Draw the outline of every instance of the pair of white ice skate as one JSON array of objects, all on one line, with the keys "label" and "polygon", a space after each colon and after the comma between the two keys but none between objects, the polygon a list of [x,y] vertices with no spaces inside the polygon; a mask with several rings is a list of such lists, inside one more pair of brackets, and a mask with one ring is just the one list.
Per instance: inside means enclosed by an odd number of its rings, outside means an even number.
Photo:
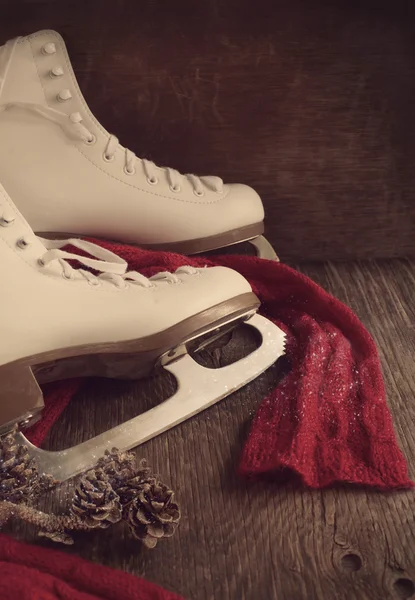
[{"label": "pair of white ice skate", "polygon": [[[0,340],[0,435],[16,425],[23,427],[39,418],[44,402],[38,383],[75,376],[94,375],[136,379],[159,365],[175,375],[179,388],[173,397],[138,417],[80,445],[62,452],[50,453],[29,446],[41,469],[61,481],[91,466],[107,448],[129,449],[172,427],[245,385],[274,363],[284,350],[284,335],[273,323],[255,313],[260,304],[247,281],[237,272],[223,267],[200,269],[185,266],[172,273],[162,272],[151,278],[127,270],[127,263],[113,253],[78,238],[88,236],[193,254],[251,239],[262,257],[275,258],[271,247],[262,236],[264,212],[261,200],[253,189],[239,184],[226,185],[219,177],[185,175],[137,157],[102,127],[90,111],[78,87],[63,40],[55,31],[42,31],[26,37],[12,40],[0,48],[0,291],[2,315],[2,334]],[[186,347],[211,334],[212,338],[245,320],[260,332],[263,344],[245,359],[218,370],[204,369],[189,356]],[[89,255],[89,259],[73,255],[63,249],[70,243]],[[72,268],[68,260],[75,258],[94,271]]]}]

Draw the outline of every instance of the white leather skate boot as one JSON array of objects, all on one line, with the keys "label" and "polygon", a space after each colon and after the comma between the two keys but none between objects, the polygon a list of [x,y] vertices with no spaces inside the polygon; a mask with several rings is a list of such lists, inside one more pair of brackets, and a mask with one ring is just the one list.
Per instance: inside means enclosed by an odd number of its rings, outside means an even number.
[{"label": "white leather skate boot", "polygon": [[[44,403],[38,383],[76,376],[93,375],[124,378],[137,378],[149,372],[158,364],[172,372],[178,380],[178,391],[173,397],[144,414],[73,449],[51,454],[31,447],[44,470],[58,479],[64,479],[94,464],[94,458],[115,446],[121,449],[131,448],[197,413],[250,381],[274,362],[283,351],[283,335],[278,328],[266,319],[255,314],[259,303],[248,282],[235,271],[222,267],[199,269],[184,266],[173,273],[160,273],[148,279],[136,272],[127,272],[125,262],[118,256],[93,244],[76,239],[64,241],[44,241],[36,235],[0,186],[0,266],[2,329],[0,339],[0,435],[16,424],[28,424],[38,417]],[[250,322],[263,336],[263,345],[245,359],[218,370],[203,368],[187,354],[187,347],[206,346],[206,337],[216,338],[220,333],[251,317]],[[61,249],[67,241],[95,258],[85,258]],[[75,269],[66,260],[75,258],[100,274],[94,276],[89,270]]]},{"label": "white leather skate boot", "polygon": [[252,188],[239,184],[225,185],[220,178],[211,176],[182,175],[170,168],[159,168],[151,161],[136,157],[134,153],[120,145],[117,138],[106,131],[91,113],[77,83],[63,39],[55,31],[41,31],[30,36],[11,40],[0,48],[0,173],[0,180],[34,230],[45,236],[90,236],[187,254],[200,253],[250,239],[261,257],[275,259],[275,254],[268,242],[262,237],[264,212],[261,200]]}]

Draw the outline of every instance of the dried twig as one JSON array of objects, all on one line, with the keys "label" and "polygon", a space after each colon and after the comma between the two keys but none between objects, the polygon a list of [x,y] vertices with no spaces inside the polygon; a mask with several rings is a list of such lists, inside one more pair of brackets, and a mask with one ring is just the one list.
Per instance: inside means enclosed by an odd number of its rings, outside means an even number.
[{"label": "dried twig", "polygon": [[83,475],[75,491],[69,514],[63,515],[48,514],[31,506],[35,498],[50,485],[50,479],[38,473],[37,466],[28,454],[26,446],[17,444],[12,433],[0,440],[0,528],[12,519],[34,525],[38,530],[39,535],[64,544],[72,544],[71,531],[88,531],[98,528],[106,528],[124,519],[128,524],[134,537],[150,548],[154,547],[159,539],[173,535],[180,519],[180,511],[174,499],[173,491],[158,480],[151,472],[144,459],[137,464],[133,453],[121,452],[114,448],[111,452],[107,451],[96,467]]},{"label": "dried twig", "polygon": [[90,530],[89,525],[74,515],[57,515],[45,513],[30,506],[23,504],[15,504],[9,501],[0,501],[0,528],[4,526],[9,520],[17,520],[33,525],[41,531],[53,534],[58,532],[63,533],[66,531],[85,531]]}]

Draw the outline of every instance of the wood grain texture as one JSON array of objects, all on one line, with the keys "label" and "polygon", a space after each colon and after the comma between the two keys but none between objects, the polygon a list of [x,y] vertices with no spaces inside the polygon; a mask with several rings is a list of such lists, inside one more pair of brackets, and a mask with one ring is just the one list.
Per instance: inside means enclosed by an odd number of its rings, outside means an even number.
[{"label": "wood grain texture", "polygon": [[138,154],[186,172],[219,174],[228,181],[241,181],[256,187],[265,203],[267,236],[283,259],[316,259],[415,256],[415,171],[412,164],[415,151],[415,121],[413,117],[413,99],[415,95],[415,3],[385,0],[343,1],[309,0],[206,0],[202,1],[124,0],[1,0],[0,41],[44,28],[55,28],[65,36],[83,94],[100,121]]},{"label": "wood grain texture", "polygon": [[[183,520],[176,535],[149,552],[140,550],[126,533],[116,529],[78,538],[75,546],[66,550],[95,561],[143,576],[181,594],[189,600],[328,600],[397,600],[414,596],[415,568],[414,492],[383,494],[345,486],[323,491],[309,491],[293,480],[282,483],[268,481],[252,484],[238,478],[236,472],[240,452],[256,408],[282,374],[277,365],[245,388],[198,416],[140,447],[136,454],[145,457],[176,491],[183,510]],[[415,344],[415,262],[393,260],[380,262],[304,264],[299,269],[353,308],[377,340],[384,371],[389,405],[392,411],[398,439],[409,461],[411,476],[415,476],[415,371],[414,366]],[[52,431],[47,446],[56,450],[77,443],[151,407],[174,392],[174,381],[168,376],[131,383],[91,380],[72,402]],[[224,341],[203,357],[203,363],[215,366],[234,360],[253,346],[250,340],[241,333]],[[62,510],[73,488],[71,484],[60,491],[60,502],[48,502],[56,510]],[[34,541],[33,532],[14,526],[14,535]]]}]

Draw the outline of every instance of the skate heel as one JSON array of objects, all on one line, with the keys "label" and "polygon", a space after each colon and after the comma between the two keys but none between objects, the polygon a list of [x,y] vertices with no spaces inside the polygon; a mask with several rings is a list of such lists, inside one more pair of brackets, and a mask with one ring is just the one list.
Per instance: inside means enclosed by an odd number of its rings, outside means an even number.
[{"label": "skate heel", "polygon": [[17,364],[0,366],[0,435],[11,429],[15,424],[22,425],[29,425],[39,418],[40,413],[44,406],[43,395],[30,367]]}]

